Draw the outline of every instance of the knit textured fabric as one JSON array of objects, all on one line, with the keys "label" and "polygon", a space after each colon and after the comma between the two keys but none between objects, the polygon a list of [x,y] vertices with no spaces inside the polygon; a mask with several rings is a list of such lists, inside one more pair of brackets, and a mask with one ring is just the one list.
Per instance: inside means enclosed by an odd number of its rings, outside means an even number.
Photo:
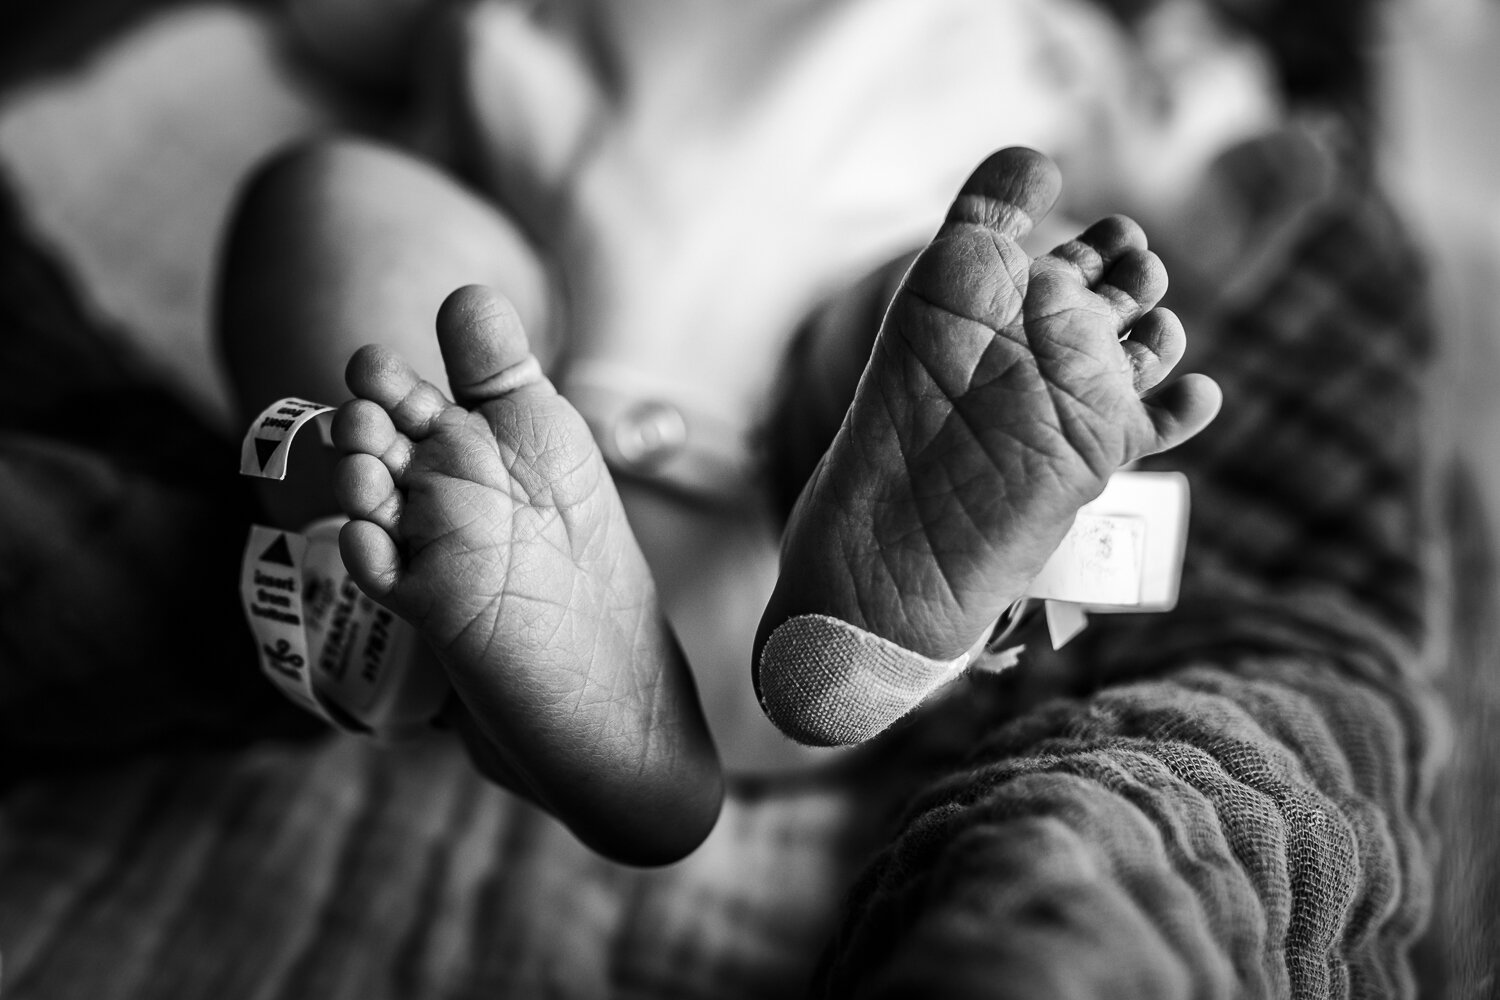
[{"label": "knit textured fabric", "polygon": [[1415,992],[1407,954],[1431,907],[1429,800],[1436,771],[1435,709],[1425,662],[1420,381],[1429,346],[1421,266],[1381,201],[1353,184],[1327,196],[1301,217],[1282,264],[1194,332],[1209,354],[1192,365],[1218,378],[1227,398],[1218,422],[1190,444],[1147,464],[1188,473],[1195,501],[1181,605],[1171,614],[1099,619],[1067,653],[1030,666],[1073,677],[1070,695],[986,729],[911,804],[893,841],[874,859],[847,901],[843,926],[822,960],[815,990],[829,997],[1407,997]]},{"label": "knit textured fabric", "polygon": [[760,663],[774,662],[778,668],[760,674],[757,688],[764,711],[783,733],[809,746],[848,746],[865,742],[911,711],[936,689],[955,679],[969,659],[968,654],[950,662],[931,659],[838,619],[820,615],[798,615],[781,624],[766,641]]}]

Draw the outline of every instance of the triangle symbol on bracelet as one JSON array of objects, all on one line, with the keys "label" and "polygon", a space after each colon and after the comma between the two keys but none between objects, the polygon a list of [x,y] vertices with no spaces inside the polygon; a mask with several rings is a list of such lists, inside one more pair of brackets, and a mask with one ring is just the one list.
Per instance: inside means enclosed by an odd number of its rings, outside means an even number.
[{"label": "triangle symbol on bracelet", "polygon": [[278,447],[282,444],[282,440],[261,438],[258,437],[254,439],[257,458],[263,472],[269,460]]},{"label": "triangle symbol on bracelet", "polygon": [[296,564],[293,559],[284,533],[277,535],[276,540],[260,555],[260,561],[279,564],[294,568]]}]

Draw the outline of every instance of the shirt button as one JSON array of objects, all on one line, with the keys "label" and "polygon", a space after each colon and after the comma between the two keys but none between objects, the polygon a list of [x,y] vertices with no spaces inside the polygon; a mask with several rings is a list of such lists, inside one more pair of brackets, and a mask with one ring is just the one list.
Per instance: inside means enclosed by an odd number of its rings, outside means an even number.
[{"label": "shirt button", "polygon": [[613,432],[615,451],[624,464],[636,471],[644,471],[662,464],[682,451],[687,442],[687,425],[682,415],[676,407],[662,401],[647,401],[634,406],[619,417]]}]

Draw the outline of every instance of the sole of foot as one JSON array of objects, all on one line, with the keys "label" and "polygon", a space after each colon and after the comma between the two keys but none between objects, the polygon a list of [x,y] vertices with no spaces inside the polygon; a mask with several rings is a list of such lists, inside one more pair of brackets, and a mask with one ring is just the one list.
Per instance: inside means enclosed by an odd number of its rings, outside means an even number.
[{"label": "sole of foot", "polygon": [[395,352],[375,345],[360,349],[347,364],[346,382],[356,398],[339,408],[332,433],[343,455],[336,470],[335,496],[351,520],[341,532],[341,552],[351,576],[371,597],[414,625],[442,664],[472,724],[458,725],[482,770],[549,809],[589,846],[617,860],[646,865],[676,860],[697,846],[713,826],[723,794],[718,762],[685,660],[658,607],[656,592],[607,470],[583,420],[546,379],[510,303],[488,289],[470,285],[448,296],[437,316],[437,334],[453,398],[420,376]]},{"label": "sole of foot", "polygon": [[755,683],[767,715],[792,738],[815,745],[857,744],[883,730],[957,675],[958,661],[982,642],[1002,611],[1019,597],[1067,532],[1079,508],[1100,493],[1111,474],[1134,459],[1173,447],[1204,428],[1217,412],[1222,394],[1206,376],[1188,375],[1158,389],[1186,347],[1181,323],[1157,303],[1166,289],[1167,274],[1137,225],[1121,216],[1106,218],[1050,253],[1032,261],[1018,243],[1054,205],[1062,182],[1052,161],[1031,149],[1011,148],[992,155],[967,180],[933,242],[917,257],[892,302],[844,423],[794,508],[782,548],[782,571],[756,637]]}]

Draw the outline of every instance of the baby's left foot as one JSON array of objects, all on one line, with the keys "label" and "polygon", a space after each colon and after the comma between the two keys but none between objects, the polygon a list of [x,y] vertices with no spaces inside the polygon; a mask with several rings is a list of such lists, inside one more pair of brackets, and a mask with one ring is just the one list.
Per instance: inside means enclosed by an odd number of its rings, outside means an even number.
[{"label": "baby's left foot", "polygon": [[706,836],[717,815],[721,786],[718,764],[682,654],[658,607],[653,583],[597,447],[581,417],[543,375],[510,304],[485,288],[469,287],[451,294],[438,315],[437,334],[455,403],[388,349],[364,348],[350,360],[346,378],[357,399],[341,407],[334,424],[334,440],[343,451],[336,493],[350,520],[340,537],[344,562],[364,592],[413,624],[439,658],[474,723],[460,729],[488,739],[475,755],[483,770],[540,801],[592,847],[619,860],[654,864],[682,857]]},{"label": "baby's left foot", "polygon": [[1189,376],[1149,399],[1144,399],[1183,354],[1183,328],[1171,313],[1155,308],[1166,287],[1166,273],[1135,223],[1114,216],[1033,263],[1017,243],[1050,209],[1060,189],[1055,166],[1038,152],[1010,148],[992,156],[970,177],[934,241],[918,257],[892,303],[845,422],[792,513],[783,547],[783,570],[757,637],[756,685],[767,713],[789,736],[816,745],[854,744],[876,734],[953,676],[1002,611],[1023,592],[1068,531],[1079,508],[1100,493],[1113,472],[1139,457],[1170,448],[1205,427],[1219,407],[1219,389],[1204,376]]}]

